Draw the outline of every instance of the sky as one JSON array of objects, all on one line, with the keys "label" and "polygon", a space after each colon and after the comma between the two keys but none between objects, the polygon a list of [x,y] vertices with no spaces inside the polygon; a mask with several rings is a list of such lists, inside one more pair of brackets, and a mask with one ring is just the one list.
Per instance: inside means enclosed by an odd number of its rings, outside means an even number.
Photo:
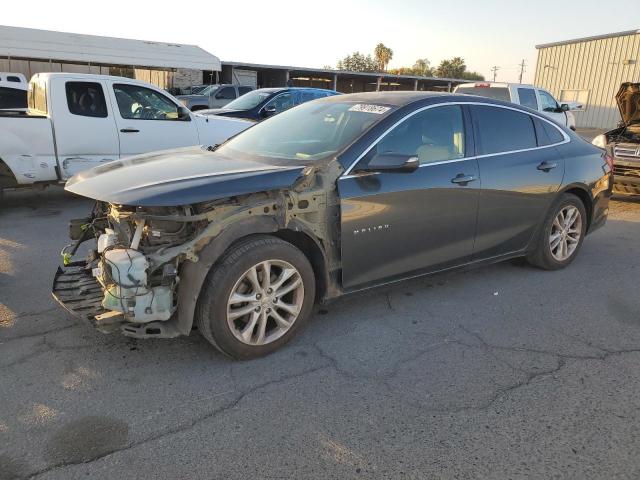
[{"label": "sky", "polygon": [[[497,81],[517,81],[522,60],[526,63],[523,81],[530,84],[534,78],[537,44],[640,28],[637,0],[620,0],[607,4],[601,0],[538,0],[534,1],[476,0],[439,1],[399,0],[328,0],[310,2],[282,0],[171,1],[111,0],[107,2],[31,0],[26,4],[8,1],[3,4],[0,23],[5,25],[79,33],[198,45],[223,60],[256,63],[314,67],[335,66],[338,60],[353,52],[372,53],[376,44],[382,42],[395,52],[389,68],[412,66],[417,58],[426,58],[435,66],[443,59],[459,56],[466,60],[467,67],[492,79],[492,66],[498,66]],[[607,5],[615,6],[615,14],[606,10]],[[625,11],[636,14],[621,15]]]}]

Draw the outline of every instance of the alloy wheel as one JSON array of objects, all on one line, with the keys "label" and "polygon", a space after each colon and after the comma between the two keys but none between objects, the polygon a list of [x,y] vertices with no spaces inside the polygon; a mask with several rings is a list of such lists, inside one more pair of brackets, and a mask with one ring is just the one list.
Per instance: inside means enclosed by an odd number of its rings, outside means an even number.
[{"label": "alloy wheel", "polygon": [[289,263],[281,260],[266,260],[255,265],[246,271],[234,285],[227,302],[227,323],[235,338],[245,344],[256,346],[268,344],[283,336],[291,328],[301,312],[304,299],[304,286],[301,275],[295,267]]},{"label": "alloy wheel", "polygon": [[560,210],[554,219],[549,239],[549,245],[551,253],[554,259],[561,262],[567,260],[575,251],[579,243],[582,233],[582,219],[579,209],[572,205],[567,205]]}]

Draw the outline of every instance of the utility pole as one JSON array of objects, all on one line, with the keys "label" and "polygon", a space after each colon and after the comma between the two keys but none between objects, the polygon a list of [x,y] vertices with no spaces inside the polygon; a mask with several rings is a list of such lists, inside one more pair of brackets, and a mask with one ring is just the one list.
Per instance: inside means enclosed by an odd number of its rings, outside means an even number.
[{"label": "utility pole", "polygon": [[493,73],[493,79],[494,83],[496,81],[497,73],[497,71],[501,68],[498,66],[493,66],[491,69],[491,70]]},{"label": "utility pole", "polygon": [[520,68],[519,83],[522,84],[522,79],[526,64],[525,65],[525,60],[523,59],[521,64],[519,64]]}]

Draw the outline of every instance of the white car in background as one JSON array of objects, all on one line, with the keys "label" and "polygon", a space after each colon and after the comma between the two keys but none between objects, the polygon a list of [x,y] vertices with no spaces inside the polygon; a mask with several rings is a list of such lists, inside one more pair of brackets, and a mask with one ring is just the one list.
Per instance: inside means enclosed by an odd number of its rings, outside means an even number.
[{"label": "white car in background", "polygon": [[538,111],[560,124],[569,128],[575,131],[576,125],[575,118],[570,110],[580,110],[584,107],[578,103],[559,103],[548,91],[532,85],[515,83],[475,82],[473,83],[465,83],[455,86],[454,93],[474,95],[506,101],[525,106]]},{"label": "white car in background", "polygon": [[8,72],[0,72],[0,110],[8,109],[15,110],[26,110],[27,104],[27,92],[28,86],[26,78],[23,74]]},{"label": "white car in background", "polygon": [[0,190],[35,184],[43,184],[63,182],[86,169],[124,157],[156,151],[197,145],[214,146],[253,125],[251,121],[222,117],[207,117],[191,112],[174,97],[157,87],[148,83],[121,77],[86,74],[54,73],[42,73],[33,76],[28,87],[28,108],[26,112],[0,110]]}]

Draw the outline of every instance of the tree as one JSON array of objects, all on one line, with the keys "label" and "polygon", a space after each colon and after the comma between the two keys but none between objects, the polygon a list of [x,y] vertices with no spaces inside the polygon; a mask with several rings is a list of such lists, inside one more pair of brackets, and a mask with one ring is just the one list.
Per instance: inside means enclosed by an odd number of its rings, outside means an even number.
[{"label": "tree", "polygon": [[474,72],[465,71],[460,78],[468,80],[477,80],[484,81],[485,77],[477,72],[473,71]]},{"label": "tree", "polygon": [[436,74],[438,77],[451,78],[461,78],[466,70],[466,66],[463,59],[460,57],[455,57],[449,60],[442,60],[440,64],[436,70]]},{"label": "tree", "polygon": [[434,75],[434,71],[430,66],[429,60],[425,58],[417,59],[413,67],[413,74],[415,75],[427,77]]},{"label": "tree", "polygon": [[357,51],[352,54],[348,55],[337,63],[336,68],[337,70],[341,70],[359,72],[374,72],[378,71],[378,63],[369,55],[364,55]]},{"label": "tree", "polygon": [[374,52],[374,56],[378,64],[379,69],[382,71],[386,71],[389,63],[393,56],[393,51],[382,43],[379,43],[375,48]]}]

